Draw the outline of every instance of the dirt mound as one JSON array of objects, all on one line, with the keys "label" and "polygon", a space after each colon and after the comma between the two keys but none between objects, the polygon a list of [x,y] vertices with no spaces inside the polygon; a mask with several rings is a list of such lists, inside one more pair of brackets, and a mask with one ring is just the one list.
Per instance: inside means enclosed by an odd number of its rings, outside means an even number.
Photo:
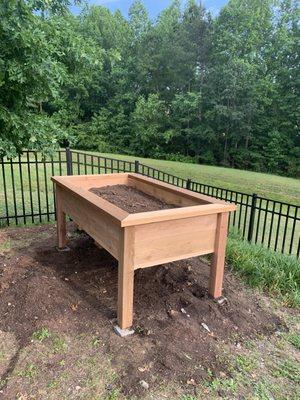
[{"label": "dirt mound", "polygon": [[103,349],[112,359],[112,366],[117,372],[124,392],[129,395],[139,395],[143,389],[138,381],[145,378],[153,386],[170,379],[185,383],[189,381],[196,383],[207,377],[210,370],[216,373],[226,368],[217,357],[219,347],[230,341],[240,342],[247,338],[260,334],[270,334],[280,328],[280,320],[261,305],[257,297],[249,290],[230,272],[225,272],[224,295],[227,299],[221,304],[208,297],[207,291],[209,267],[197,258],[139,270],[135,273],[134,318],[135,335],[122,340],[114,334],[110,320],[116,316],[117,288],[117,263],[107,252],[96,247],[90,238],[84,234],[74,235],[70,243],[71,252],[58,252],[55,248],[55,230],[53,226],[21,229],[6,230],[6,236],[12,241],[33,240],[29,246],[27,241],[23,247],[0,256],[0,330],[14,334],[21,347],[30,343],[32,333],[42,327],[47,327],[52,331],[73,336],[88,332],[99,336],[105,345]]}]

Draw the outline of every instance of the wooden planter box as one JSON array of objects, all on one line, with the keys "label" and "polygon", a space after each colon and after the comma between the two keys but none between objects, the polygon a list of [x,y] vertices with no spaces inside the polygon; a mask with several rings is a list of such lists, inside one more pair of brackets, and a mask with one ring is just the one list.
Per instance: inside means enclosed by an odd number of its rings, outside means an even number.
[{"label": "wooden planter box", "polygon": [[[214,198],[199,194],[133,173],[119,173],[115,174],[70,176],[56,176],[52,178],[56,188],[56,201],[58,244],[59,248],[66,247],[66,213],[97,242],[118,260],[118,323],[121,329],[131,328],[133,317],[134,270],[210,253],[213,253],[210,276],[209,292],[212,297],[216,298],[221,297],[229,211],[235,211],[236,206]],[[117,184],[123,184],[131,186],[168,203],[181,206],[178,208],[130,214],[93,193],[89,192],[90,188]]]}]

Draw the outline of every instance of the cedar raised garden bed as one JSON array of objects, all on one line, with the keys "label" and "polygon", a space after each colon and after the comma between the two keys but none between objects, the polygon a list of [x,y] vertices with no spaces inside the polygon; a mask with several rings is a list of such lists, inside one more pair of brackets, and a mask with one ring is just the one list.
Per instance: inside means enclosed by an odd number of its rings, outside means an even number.
[{"label": "cedar raised garden bed", "polygon": [[[56,188],[56,200],[58,243],[58,248],[64,248],[66,244],[66,213],[98,243],[118,260],[118,323],[121,329],[131,328],[133,317],[134,270],[201,255],[213,253],[210,272],[209,293],[213,298],[221,297],[229,211],[235,211],[236,206],[214,198],[196,193],[132,173],[118,173],[116,174],[69,176],[52,177]],[[139,203],[133,204],[133,212],[127,212],[123,208],[127,209],[131,207],[127,194],[122,195],[128,198],[123,200],[117,198],[126,187],[117,186],[115,190],[107,191],[107,186],[124,185],[130,188],[124,192],[133,190],[134,196],[141,196],[146,193],[145,198]],[[145,207],[147,202],[147,196],[151,196],[149,202],[155,211],[139,212],[138,206]],[[120,209],[116,204],[123,205]],[[107,201],[103,197],[111,199]]]}]

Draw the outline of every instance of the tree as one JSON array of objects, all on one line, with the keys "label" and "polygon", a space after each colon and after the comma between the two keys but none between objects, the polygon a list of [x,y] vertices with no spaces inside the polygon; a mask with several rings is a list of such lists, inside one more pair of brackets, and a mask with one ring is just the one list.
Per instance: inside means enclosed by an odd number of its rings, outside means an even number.
[{"label": "tree", "polygon": [[231,0],[222,10],[215,24],[215,31],[213,37],[213,45],[210,69],[210,89],[212,106],[211,123],[215,128],[219,137],[219,141],[223,146],[223,150],[219,157],[223,164],[228,165],[249,168],[251,161],[249,157],[250,151],[249,147],[255,135],[254,121],[262,105],[258,96],[261,87],[267,85],[264,83],[266,67],[263,55],[267,39],[272,33],[272,1],[249,0]]},{"label": "tree", "polygon": [[136,107],[132,115],[134,140],[132,145],[134,150],[139,152],[142,155],[147,157],[152,156],[154,157],[162,151],[161,146],[166,139],[164,132],[166,124],[167,114],[166,106],[164,101],[160,100],[158,94],[150,94],[147,100],[142,96],[137,100]]},{"label": "tree", "polygon": [[147,10],[141,1],[135,1],[129,10],[129,18],[125,18],[119,11],[113,12],[102,6],[85,6],[78,17],[67,11],[72,0],[3,0],[0,7],[0,155],[15,155],[25,147],[49,152],[66,140],[81,148],[129,153],[139,155],[189,160],[291,175],[299,175],[299,52],[298,48],[299,28],[299,8],[296,0],[229,0],[216,17],[211,16],[197,0],[173,1],[154,21],[150,20]]},{"label": "tree", "polygon": [[149,16],[147,10],[143,4],[140,0],[137,0],[130,6],[129,11],[129,25],[132,30],[133,34],[133,42],[141,40],[149,31],[151,28],[151,24],[149,18]]},{"label": "tree", "polygon": [[56,50],[52,42],[47,39],[48,24],[32,12],[33,8],[30,2],[14,0],[3,0],[0,5],[0,132],[0,156],[6,155],[12,156],[22,151],[24,147],[46,151],[54,148],[60,140],[64,139],[64,133],[43,110],[43,103],[51,98],[55,99],[59,93],[59,88],[66,77],[64,65],[56,61],[55,56]]},{"label": "tree", "polygon": [[82,1],[83,0],[26,0],[24,1],[33,11],[40,12],[43,18],[50,15],[60,15],[65,13],[68,12],[68,7],[73,4],[75,4],[79,5]]}]

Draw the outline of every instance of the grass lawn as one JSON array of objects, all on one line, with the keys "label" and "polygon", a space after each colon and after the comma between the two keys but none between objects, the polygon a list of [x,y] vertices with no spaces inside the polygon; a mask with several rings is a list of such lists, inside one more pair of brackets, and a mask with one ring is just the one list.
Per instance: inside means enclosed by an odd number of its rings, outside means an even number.
[{"label": "grass lawn", "polygon": [[138,160],[143,163],[174,175],[184,178],[188,178],[201,183],[251,194],[255,193],[260,196],[284,202],[300,205],[300,181],[297,179],[262,173],[214,166],[185,163],[180,162],[150,159],[121,155],[102,153],[90,153],[93,154],[120,159],[133,161]]},{"label": "grass lawn", "polygon": [[[188,178],[201,183],[251,194],[255,191],[258,195],[268,197],[272,199],[300,205],[300,187],[299,180],[295,179],[247,171],[210,166],[160,160],[148,159],[121,155],[88,152],[91,156],[73,155],[73,174],[98,173],[110,172],[110,161],[106,170],[103,158],[98,165],[98,158],[93,156],[99,155],[118,160],[133,161],[137,159],[142,163],[183,178]],[[52,175],[66,174],[65,152],[61,151],[60,159],[56,156],[53,164],[48,162],[36,164],[33,155],[28,160],[25,155],[21,157],[22,164],[5,165],[0,172],[0,187],[6,187],[6,198],[3,190],[0,190],[0,217],[8,214],[9,218],[1,218],[0,225],[33,223],[46,222],[53,219],[54,205],[53,187],[50,179]],[[299,220],[294,227],[295,207],[280,206],[277,202],[273,207],[273,203],[268,204],[265,200],[259,200],[258,207],[267,208],[268,212],[256,212],[255,229],[253,240],[258,243],[264,243],[272,248],[276,245],[278,250],[297,252],[299,229]],[[248,204],[242,206],[231,220],[231,225],[235,225],[235,230],[241,230],[245,237],[249,228],[250,208],[251,198],[238,196],[231,199]],[[290,214],[289,218],[281,217],[271,211]],[[113,167],[117,168],[117,162],[113,162]],[[93,164],[94,168],[84,164]],[[16,214],[23,217],[14,218]],[[279,239],[276,244],[277,231]],[[41,161],[39,155],[37,160]],[[42,217],[38,215],[44,213]]]},{"label": "grass lawn", "polygon": [[[92,154],[122,160],[132,161],[137,160],[144,164],[179,177],[192,180],[200,183],[251,194],[255,193],[259,196],[300,206],[300,180],[274,175],[227,168],[170,161],[150,159],[116,154],[89,152]],[[297,211],[296,207],[291,207],[277,203],[273,203],[260,199],[256,205],[262,209],[266,209],[268,211],[257,211],[254,223],[254,228],[253,241],[258,244],[263,244],[273,249],[280,250],[287,253],[297,254],[300,231],[300,221],[294,222],[293,216],[297,216]],[[239,207],[237,212],[230,222],[234,227],[235,233],[238,229],[245,237],[248,231],[250,219],[250,208],[251,198],[239,196],[233,198],[239,202],[249,204]],[[286,214],[290,217],[280,217],[279,214]]]}]

